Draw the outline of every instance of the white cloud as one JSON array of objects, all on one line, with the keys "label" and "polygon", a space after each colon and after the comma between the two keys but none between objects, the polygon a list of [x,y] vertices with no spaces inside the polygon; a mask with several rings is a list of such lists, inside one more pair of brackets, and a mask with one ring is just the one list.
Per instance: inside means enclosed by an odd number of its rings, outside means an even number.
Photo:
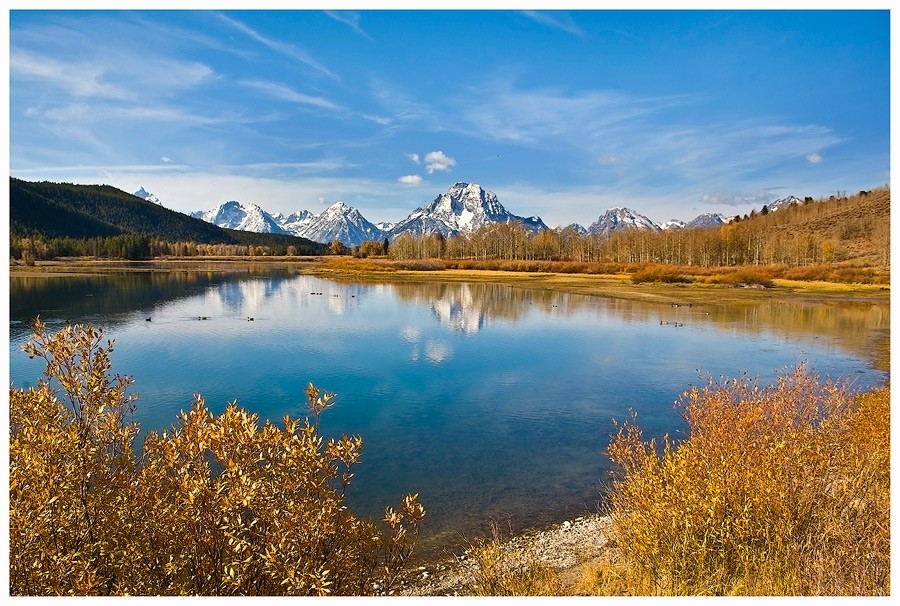
[{"label": "white cloud", "polygon": [[420,163],[420,158],[418,154],[416,153],[409,153],[411,154],[406,154],[406,157],[410,159],[413,163],[418,164]]},{"label": "white cloud", "polygon": [[823,159],[821,155],[814,152],[807,155],[806,158],[810,164],[817,164],[821,163]]},{"label": "white cloud", "polygon": [[163,163],[168,164],[174,163],[173,162],[173,161],[170,157],[166,156],[162,156],[160,159]]},{"label": "white cloud", "polygon": [[430,174],[436,171],[450,171],[456,164],[456,160],[439,150],[430,152],[425,157],[426,167],[426,171]]},{"label": "white cloud", "polygon": [[421,184],[423,180],[421,176],[412,174],[414,175],[408,175],[402,176],[398,178],[398,182],[409,185],[417,185]]}]

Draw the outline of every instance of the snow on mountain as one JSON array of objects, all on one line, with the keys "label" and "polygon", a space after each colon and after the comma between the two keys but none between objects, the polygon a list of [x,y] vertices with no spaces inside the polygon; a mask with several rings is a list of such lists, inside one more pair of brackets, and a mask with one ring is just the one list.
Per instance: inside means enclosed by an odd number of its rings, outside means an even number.
[{"label": "snow on mountain", "polygon": [[607,235],[612,231],[629,228],[634,229],[649,229],[656,232],[661,231],[661,227],[645,216],[635,211],[625,207],[617,207],[608,210],[586,229],[590,235]]},{"label": "snow on mountain", "polygon": [[133,195],[137,197],[156,204],[161,204],[161,203],[158,197],[151,193],[146,191],[143,186],[137,191]]},{"label": "snow on mountain", "polygon": [[321,243],[330,243],[335,240],[339,240],[346,246],[356,246],[367,240],[381,240],[385,238],[385,233],[362,216],[357,209],[342,202],[337,202],[318,215],[313,215],[293,233],[299,236]]},{"label": "snow on mountain", "polygon": [[523,225],[528,232],[537,233],[549,229],[539,217],[522,217],[509,213],[499,201],[493,192],[486,191],[477,184],[458,182],[436,198],[430,205],[415,210],[405,219],[397,223],[387,234],[393,239],[403,233],[422,235],[439,233],[448,236],[473,232],[487,224],[517,222]]},{"label": "snow on mountain", "polygon": [[290,233],[296,234],[313,220],[317,216],[306,209],[286,216],[281,213],[276,213],[271,215],[272,217],[281,228]]},{"label": "snow on mountain", "polygon": [[290,233],[281,227],[275,219],[256,204],[249,203],[245,205],[237,201],[232,200],[224,203],[210,210],[193,212],[190,216],[200,219],[224,228],[263,233],[285,234]]},{"label": "snow on mountain", "polygon": [[396,226],[396,222],[385,221],[375,222],[375,226],[379,229],[384,232],[388,232]]},{"label": "snow on mountain", "polygon": [[671,219],[659,225],[662,230],[677,229],[685,228],[686,224],[684,221],[676,219]]},{"label": "snow on mountain", "polygon": [[717,213],[705,213],[698,216],[686,224],[685,225],[686,228],[697,228],[716,227],[724,224],[725,221],[722,215]]}]

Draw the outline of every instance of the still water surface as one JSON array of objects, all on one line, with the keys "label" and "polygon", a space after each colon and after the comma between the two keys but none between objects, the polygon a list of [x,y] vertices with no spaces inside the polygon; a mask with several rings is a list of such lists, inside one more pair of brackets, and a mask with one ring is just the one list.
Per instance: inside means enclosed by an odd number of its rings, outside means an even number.
[{"label": "still water surface", "polygon": [[418,492],[428,511],[425,544],[463,542],[493,519],[518,530],[596,510],[610,465],[603,453],[615,420],[626,420],[633,409],[647,437],[684,430],[673,404],[684,390],[711,377],[747,375],[769,382],[776,371],[805,361],[822,376],[851,379],[855,389],[881,383],[887,375],[872,369],[864,354],[874,334],[889,329],[889,305],[807,303],[677,307],[483,284],[360,284],[331,281],[280,270],[225,273],[205,272],[135,273],[102,276],[10,278],[10,378],[16,388],[34,385],[43,368],[20,351],[37,314],[54,330],[66,321],[94,323],[115,340],[113,371],[133,376],[139,396],[137,419],[144,431],[168,428],[199,391],[215,413],[232,400],[267,419],[306,416],[304,389],[309,381],[338,395],[338,405],[322,414],[324,435],[359,434],[364,438],[363,458],[348,495],[353,512],[377,518],[405,492]]}]

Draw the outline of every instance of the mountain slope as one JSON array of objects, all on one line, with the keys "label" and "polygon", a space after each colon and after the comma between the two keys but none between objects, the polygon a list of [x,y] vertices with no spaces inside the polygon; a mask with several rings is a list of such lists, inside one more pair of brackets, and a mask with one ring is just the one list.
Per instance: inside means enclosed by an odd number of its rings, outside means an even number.
[{"label": "mountain slope", "polygon": [[684,225],[685,228],[696,228],[717,227],[723,225],[725,222],[721,214],[715,213],[705,213],[696,217]]},{"label": "mountain slope", "polygon": [[47,182],[31,182],[10,178],[10,235],[77,238],[104,237],[126,234],[137,234],[172,242],[183,241],[210,243],[259,244],[287,244],[295,246],[301,254],[317,254],[325,247],[305,239],[287,235],[261,234],[225,229],[147,201],[107,185],[78,185]]}]

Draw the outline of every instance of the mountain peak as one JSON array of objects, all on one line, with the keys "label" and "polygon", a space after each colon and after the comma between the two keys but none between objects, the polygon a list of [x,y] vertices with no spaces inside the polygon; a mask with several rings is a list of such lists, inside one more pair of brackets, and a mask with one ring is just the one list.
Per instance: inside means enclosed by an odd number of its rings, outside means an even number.
[{"label": "mountain peak", "polygon": [[654,231],[661,231],[661,227],[645,216],[627,207],[615,207],[609,209],[588,227],[588,233],[594,235],[607,235],[612,231],[629,228],[630,229],[648,229]]},{"label": "mountain peak", "polygon": [[389,236],[396,237],[401,233],[405,232],[417,235],[440,234],[447,237],[463,233],[471,233],[488,224],[517,222],[527,230],[534,233],[547,230],[540,218],[532,217],[525,218],[509,213],[499,201],[495,193],[485,190],[477,183],[457,182],[444,193],[437,196],[430,205],[416,210],[390,230]]},{"label": "mountain peak", "polygon": [[146,189],[141,185],[140,189],[132,194],[135,196],[142,199],[156,204],[160,204],[160,201],[157,196],[145,190]]}]

